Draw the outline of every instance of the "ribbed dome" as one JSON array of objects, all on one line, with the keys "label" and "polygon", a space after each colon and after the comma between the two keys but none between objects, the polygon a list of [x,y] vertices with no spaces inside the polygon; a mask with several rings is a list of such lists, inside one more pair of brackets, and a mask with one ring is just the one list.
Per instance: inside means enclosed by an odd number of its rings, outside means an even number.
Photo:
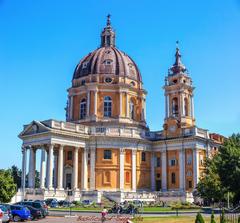
[{"label": "ribbed dome", "polygon": [[113,74],[121,76],[125,76],[140,82],[142,81],[140,72],[139,71],[136,64],[135,63],[128,55],[123,52],[122,52],[115,47],[113,46],[101,46],[103,47],[97,49],[83,58],[77,66],[74,72],[73,80],[74,79],[75,79],[86,76],[90,74]]}]

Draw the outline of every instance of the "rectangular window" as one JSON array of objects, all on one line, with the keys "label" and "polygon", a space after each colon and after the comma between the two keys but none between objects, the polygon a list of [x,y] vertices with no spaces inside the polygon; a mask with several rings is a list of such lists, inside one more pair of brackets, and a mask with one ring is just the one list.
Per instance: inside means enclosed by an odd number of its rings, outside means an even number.
[{"label": "rectangular window", "polygon": [[175,173],[172,173],[171,176],[171,183],[174,184],[176,183],[176,177]]},{"label": "rectangular window", "polygon": [[157,167],[160,167],[161,165],[161,158],[159,157],[157,157]]},{"label": "rectangular window", "polygon": [[176,159],[171,159],[169,164],[171,165],[169,166],[176,166]]},{"label": "rectangular window", "polygon": [[189,184],[189,188],[192,188],[192,181],[189,181],[188,184]]},{"label": "rectangular window", "polygon": [[104,159],[110,159],[108,160],[112,159],[112,151],[110,150],[104,150]]},{"label": "rectangular window", "polygon": [[130,173],[128,172],[125,173],[126,177],[126,183],[129,184],[130,182]]},{"label": "rectangular window", "polygon": [[144,152],[142,152],[141,156],[141,160],[145,162],[146,160],[146,153]]},{"label": "rectangular window", "polygon": [[200,155],[200,165],[203,166],[204,164],[204,160],[203,155]]},{"label": "rectangular window", "polygon": [[187,165],[191,165],[192,163],[192,156],[193,155],[189,154],[187,156]]},{"label": "rectangular window", "polygon": [[68,151],[67,154],[67,160],[72,160],[72,151]]}]

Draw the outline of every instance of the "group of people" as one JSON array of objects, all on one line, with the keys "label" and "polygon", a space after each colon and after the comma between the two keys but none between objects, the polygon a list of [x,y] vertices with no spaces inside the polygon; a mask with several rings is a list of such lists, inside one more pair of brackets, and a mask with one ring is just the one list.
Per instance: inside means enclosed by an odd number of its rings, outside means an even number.
[{"label": "group of people", "polygon": [[[115,203],[110,212],[110,213],[114,213],[121,214],[123,209],[122,206],[116,203]],[[102,223],[104,223],[106,221],[106,217],[109,212],[106,208],[107,207],[104,207],[101,213],[101,215]],[[134,210],[134,206],[131,204],[130,203],[128,207],[131,211],[132,212],[128,214],[132,214]],[[130,220],[127,220],[126,223],[134,223]]]}]

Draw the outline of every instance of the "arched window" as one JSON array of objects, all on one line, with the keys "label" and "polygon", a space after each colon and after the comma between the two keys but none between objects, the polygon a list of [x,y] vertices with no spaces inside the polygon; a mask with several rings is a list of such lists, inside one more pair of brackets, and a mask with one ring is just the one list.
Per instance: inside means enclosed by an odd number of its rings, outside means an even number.
[{"label": "arched window", "polygon": [[174,184],[176,183],[176,176],[174,172],[171,174],[171,183]]},{"label": "arched window", "polygon": [[112,115],[112,101],[111,97],[107,96],[105,97],[104,98],[104,117],[111,117]]},{"label": "arched window", "polygon": [[86,105],[87,107],[86,103],[86,99],[82,99],[80,103],[80,119],[84,119],[86,116]]},{"label": "arched window", "polygon": [[178,100],[176,97],[172,99],[172,115],[174,116],[178,116]]},{"label": "arched window", "polygon": [[188,99],[186,98],[184,98],[184,115],[187,116],[189,115],[188,106]]},{"label": "arched window", "polygon": [[135,114],[134,113],[135,107],[134,109],[134,104],[132,100],[130,100],[130,118],[133,119],[134,119]]}]

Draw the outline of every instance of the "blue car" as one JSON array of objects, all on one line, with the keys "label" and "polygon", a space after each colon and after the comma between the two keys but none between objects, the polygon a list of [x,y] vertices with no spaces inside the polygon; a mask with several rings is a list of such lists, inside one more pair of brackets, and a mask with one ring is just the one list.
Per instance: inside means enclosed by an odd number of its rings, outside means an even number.
[{"label": "blue car", "polygon": [[31,215],[30,210],[26,207],[19,205],[11,205],[10,207],[12,215],[13,221],[15,222],[27,220],[31,219]]}]

